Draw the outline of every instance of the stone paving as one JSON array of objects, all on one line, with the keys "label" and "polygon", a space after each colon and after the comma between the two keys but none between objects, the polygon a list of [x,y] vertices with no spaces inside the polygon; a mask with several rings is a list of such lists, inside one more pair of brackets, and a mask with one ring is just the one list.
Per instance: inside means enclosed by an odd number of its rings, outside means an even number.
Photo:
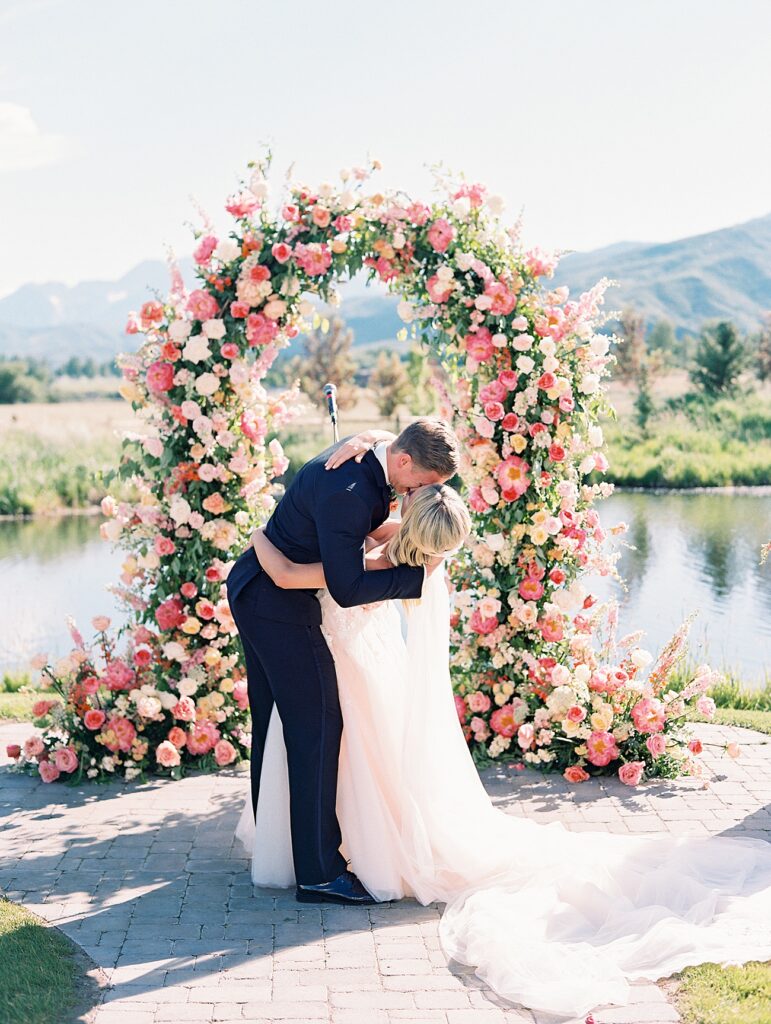
[{"label": "stone paving", "polygon": [[[246,792],[246,776],[237,771],[168,782],[73,787],[49,785],[2,767],[0,771],[0,883],[6,893],[70,935],[103,970],[109,984],[100,1003],[87,1018],[93,1024],[237,1024],[281,1021],[320,1024],[552,1024],[553,1019],[500,1001],[468,968],[447,961],[437,939],[439,908],[406,901],[365,909],[299,906],[289,890],[254,890],[234,829]],[[705,725],[696,729],[704,744],[705,780],[651,783],[632,790],[608,779],[570,787],[564,780],[502,766],[484,773],[488,792],[502,810],[543,822],[559,819],[572,829],[635,833],[751,835],[771,839],[771,736]],[[631,1005],[594,1010],[596,1024],[662,1024],[680,1019],[658,986],[636,984]],[[0,749],[29,735],[29,727],[11,724],[0,729]],[[727,739],[740,740],[742,755],[734,761],[721,751]]]}]

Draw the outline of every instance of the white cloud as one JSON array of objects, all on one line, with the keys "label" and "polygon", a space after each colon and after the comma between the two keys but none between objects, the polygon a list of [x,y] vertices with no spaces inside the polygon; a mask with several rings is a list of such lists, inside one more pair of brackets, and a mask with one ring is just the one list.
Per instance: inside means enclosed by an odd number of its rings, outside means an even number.
[{"label": "white cloud", "polygon": [[0,171],[10,171],[43,166],[58,162],[66,153],[65,139],[61,136],[42,132],[34,120],[29,108],[10,102],[0,102]]}]

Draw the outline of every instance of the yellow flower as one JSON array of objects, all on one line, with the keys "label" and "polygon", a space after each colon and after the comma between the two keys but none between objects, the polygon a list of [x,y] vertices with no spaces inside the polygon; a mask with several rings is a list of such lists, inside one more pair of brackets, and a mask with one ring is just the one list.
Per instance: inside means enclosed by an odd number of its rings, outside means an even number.
[{"label": "yellow flower", "polygon": [[215,665],[220,661],[222,656],[220,651],[216,648],[212,647],[207,647],[204,657],[204,662],[211,667]]},{"label": "yellow flower", "polygon": [[201,630],[201,623],[196,617],[189,616],[181,626],[181,630],[188,635],[195,635]]},{"label": "yellow flower", "polygon": [[602,732],[608,731],[613,719],[613,710],[606,707],[601,711],[596,712],[591,715],[590,720],[593,730]]},{"label": "yellow flower", "polygon": [[120,384],[118,389],[119,393],[123,399],[129,402],[143,403],[143,397],[141,392],[137,385],[131,381],[125,381]]},{"label": "yellow flower", "polygon": [[519,434],[516,434],[511,437],[511,446],[516,453],[519,454],[527,447],[527,441],[523,435]]},{"label": "yellow flower", "polygon": [[347,245],[344,239],[337,237],[332,239],[330,246],[333,252],[337,254],[341,254],[345,252],[347,248]]},{"label": "yellow flower", "polygon": [[229,693],[233,691],[235,685],[231,677],[226,677],[220,681],[219,690],[223,693]]},{"label": "yellow flower", "polygon": [[534,544],[541,546],[548,540],[549,535],[547,530],[542,526],[532,526],[530,529],[530,536]]}]

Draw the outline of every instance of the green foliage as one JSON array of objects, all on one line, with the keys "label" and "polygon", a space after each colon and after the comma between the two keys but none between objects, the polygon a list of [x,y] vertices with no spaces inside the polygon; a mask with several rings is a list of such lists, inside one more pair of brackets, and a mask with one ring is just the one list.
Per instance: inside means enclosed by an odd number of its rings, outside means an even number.
[{"label": "green foliage", "polygon": [[27,359],[10,359],[0,358],[0,404],[9,404],[44,401],[48,400],[50,393],[50,371],[47,365],[37,360]]},{"label": "green foliage", "polygon": [[32,685],[30,676],[26,673],[19,675],[12,675],[6,672],[4,673],[0,682],[0,693],[16,693],[24,687]]},{"label": "green foliage", "polygon": [[752,962],[739,967],[723,967],[712,963],[686,969],[679,977],[679,985],[676,995],[676,1003],[684,1024],[771,1024],[771,964]]},{"label": "green foliage", "polygon": [[409,382],[410,392],[407,398],[407,405],[412,415],[427,415],[433,413],[436,408],[436,392],[430,385],[431,377],[431,367],[425,348],[417,344],[413,344],[408,353],[405,367]]},{"label": "green foliage", "polygon": [[32,721],[32,706],[39,699],[55,699],[59,696],[55,691],[34,689],[21,692],[0,692],[0,721],[19,721],[28,722]]},{"label": "green foliage", "polygon": [[646,327],[644,317],[631,307],[622,312],[619,322],[619,334],[620,343],[613,349],[616,360],[614,371],[614,377],[627,381],[636,379],[645,356],[646,350]]},{"label": "green foliage", "polygon": [[741,400],[722,399],[717,402],[692,394],[670,402],[648,425],[645,436],[625,422],[605,426],[610,466],[606,478],[621,486],[660,487],[695,487],[745,485],[765,485],[771,483],[771,409],[758,395]]},{"label": "green foliage", "polygon": [[636,422],[642,432],[646,435],[649,421],[655,411],[655,406],[650,385],[650,375],[647,360],[643,360],[637,376],[637,393],[634,406]]},{"label": "green foliage", "polygon": [[750,339],[751,351],[750,359],[753,370],[760,381],[766,381],[771,380],[771,311],[765,317],[760,331]]},{"label": "green foliage", "polygon": [[382,351],[370,376],[369,383],[374,392],[375,401],[381,415],[385,417],[391,417],[399,406],[409,399],[411,390],[410,379],[405,367],[397,353]]},{"label": "green foliage", "polygon": [[698,390],[709,396],[732,394],[737,390],[739,377],[747,366],[749,354],[746,340],[739,333],[734,324],[729,321],[720,321],[713,324],[708,324],[703,327],[695,357],[695,364],[691,372],[691,378],[694,385]]}]

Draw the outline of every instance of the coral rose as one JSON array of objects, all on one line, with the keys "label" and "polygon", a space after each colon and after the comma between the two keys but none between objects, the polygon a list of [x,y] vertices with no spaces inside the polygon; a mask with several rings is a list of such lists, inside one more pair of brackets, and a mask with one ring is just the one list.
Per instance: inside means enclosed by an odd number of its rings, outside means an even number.
[{"label": "coral rose", "polygon": [[222,739],[215,744],[214,753],[215,760],[218,766],[224,766],[230,764],[236,760],[238,755],[234,746],[228,740]]},{"label": "coral rose", "polygon": [[170,768],[178,766],[181,761],[180,755],[176,746],[167,740],[160,743],[156,750],[156,761],[163,767]]},{"label": "coral rose", "polygon": [[54,757],[55,765],[60,772],[71,773],[77,769],[79,763],[77,754],[72,746],[65,746],[55,751]]},{"label": "coral rose", "polygon": [[173,726],[169,731],[166,739],[175,746],[180,749],[185,746],[187,740],[187,736],[183,729],[177,726]]},{"label": "coral rose", "polygon": [[90,730],[95,731],[101,728],[107,718],[103,710],[97,709],[89,709],[85,714],[83,719],[86,727]]},{"label": "coral rose", "polygon": [[563,776],[569,783],[579,783],[588,780],[590,777],[581,765],[572,765],[565,769]]},{"label": "coral rose", "polygon": [[45,783],[51,783],[60,777],[60,770],[50,761],[43,761],[38,765],[38,769],[40,776]]}]

